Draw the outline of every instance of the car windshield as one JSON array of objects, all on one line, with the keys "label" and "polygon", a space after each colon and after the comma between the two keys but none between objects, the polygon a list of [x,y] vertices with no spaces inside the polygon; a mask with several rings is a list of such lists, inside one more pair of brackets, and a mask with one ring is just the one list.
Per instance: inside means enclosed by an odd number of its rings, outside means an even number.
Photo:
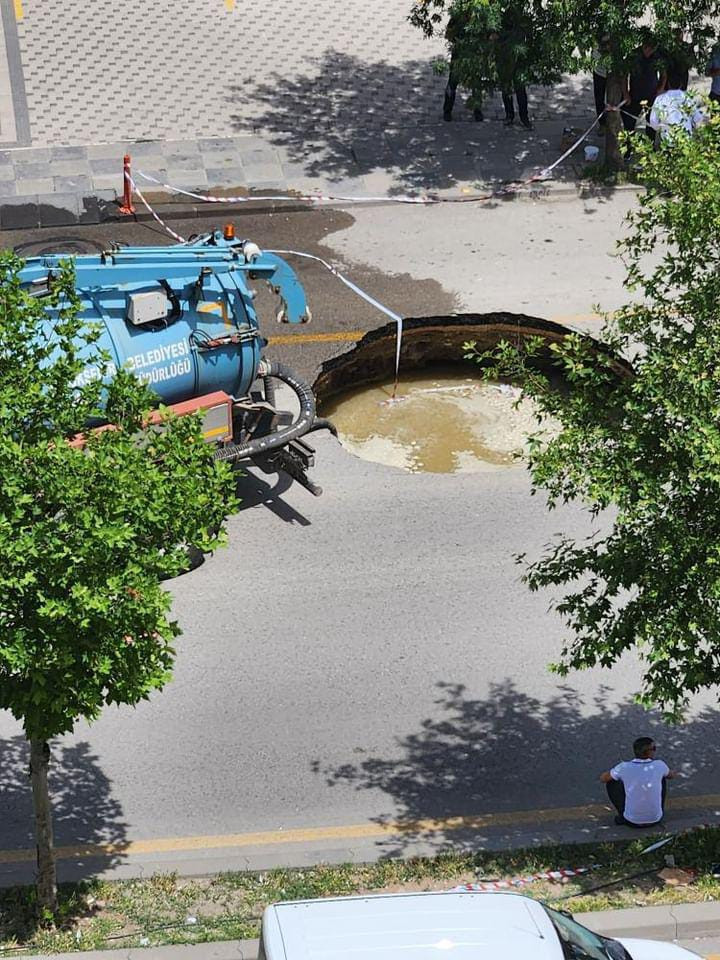
[{"label": "car windshield", "polygon": [[617,941],[601,936],[584,927],[572,918],[569,914],[561,913],[546,906],[545,908],[558,934],[566,960],[632,960],[622,944]]}]

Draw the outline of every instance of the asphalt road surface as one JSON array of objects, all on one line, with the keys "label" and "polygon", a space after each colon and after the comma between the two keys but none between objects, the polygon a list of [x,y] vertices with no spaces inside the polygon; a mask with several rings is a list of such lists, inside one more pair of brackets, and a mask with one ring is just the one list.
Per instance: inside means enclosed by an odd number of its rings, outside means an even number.
[{"label": "asphalt road surface", "polygon": [[[552,837],[574,838],[618,835],[603,815],[525,816],[525,811],[603,803],[597,773],[625,754],[634,736],[649,731],[658,738],[661,754],[686,775],[673,789],[678,796],[710,795],[716,790],[718,716],[712,695],[697,700],[687,723],[670,731],[631,703],[639,682],[635,663],[629,658],[611,672],[593,671],[561,681],[545,668],[558,652],[563,632],[546,595],[531,595],[520,583],[514,553],[536,554],[555,532],[586,533],[590,522],[579,506],[548,513],[520,467],[477,476],[415,475],[355,459],[329,436],[317,434],[317,463],[312,476],[326,491],[317,499],[280,477],[249,476],[242,484],[243,509],[229,522],[230,546],[170,585],[182,630],[174,679],[165,691],[135,709],[109,709],[91,729],[84,724],[54,746],[56,839],[59,844],[116,844],[105,865],[118,872],[168,865],[194,870],[416,852],[454,841],[501,844]],[[612,255],[630,193],[605,201],[544,204],[525,201],[484,209],[473,205],[427,209],[390,207],[237,217],[238,232],[265,246],[302,250],[332,258],[372,294],[406,317],[504,308],[593,327],[593,304],[611,309],[623,302],[621,264]],[[20,726],[7,714],[0,716],[3,751],[0,850],[16,851],[32,847],[31,807]],[[314,263],[299,266],[314,311],[313,333],[341,333],[378,326],[386,321]],[[268,323],[265,332],[297,339],[272,345],[271,352],[310,377],[322,359],[349,346],[345,341],[307,342],[308,328],[290,330]],[[53,232],[158,243],[155,227],[132,223]],[[478,814],[497,815],[466,832],[418,821]],[[30,868],[12,856],[0,857],[0,873],[10,878]],[[412,820],[412,828],[379,836],[378,821]],[[214,224],[172,221],[183,236]],[[9,246],[49,234],[3,234]],[[62,869],[90,869],[78,851]],[[238,845],[236,834],[263,833]]]}]

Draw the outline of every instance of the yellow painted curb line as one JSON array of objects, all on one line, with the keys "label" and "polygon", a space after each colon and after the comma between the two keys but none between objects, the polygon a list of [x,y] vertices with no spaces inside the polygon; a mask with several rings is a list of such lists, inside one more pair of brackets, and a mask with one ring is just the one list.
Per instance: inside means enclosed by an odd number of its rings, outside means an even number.
[{"label": "yellow painted curb line", "polygon": [[23,5],[22,0],[14,0],[14,8],[16,19],[18,22],[23,20],[24,14]]},{"label": "yellow painted curb line", "polygon": [[342,341],[357,342],[369,331],[338,331],[340,332],[329,333],[282,335],[268,337],[268,343],[271,345],[282,344],[289,344]]},{"label": "yellow painted curb line", "polygon": [[[497,827],[567,821],[606,819],[609,815],[609,806],[602,804],[592,804],[573,807],[556,808],[463,816],[440,819],[426,819],[305,828],[236,834],[161,838],[106,844],[57,847],[56,854],[59,859],[74,859],[120,855],[126,856],[203,850],[291,844],[327,840],[353,840],[468,830],[482,830]],[[720,795],[704,795],[692,797],[679,797],[670,801],[669,807],[675,810],[720,807]],[[0,850],[0,863],[17,863],[34,861],[34,850]]]},{"label": "yellow painted curb line", "polygon": [[[303,333],[269,336],[267,341],[271,345],[279,345],[330,342],[357,342],[371,330],[355,330],[353,331],[340,331],[324,333]],[[551,321],[564,325],[575,323],[587,323],[601,318],[596,314],[571,314],[557,316],[550,318]]]}]

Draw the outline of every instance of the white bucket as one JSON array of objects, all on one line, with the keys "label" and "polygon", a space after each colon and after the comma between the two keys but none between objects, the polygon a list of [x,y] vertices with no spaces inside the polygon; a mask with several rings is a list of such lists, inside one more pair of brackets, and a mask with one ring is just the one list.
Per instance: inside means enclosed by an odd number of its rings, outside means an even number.
[{"label": "white bucket", "polygon": [[593,163],[597,161],[599,156],[600,148],[594,145],[587,145],[584,149],[585,162]]}]

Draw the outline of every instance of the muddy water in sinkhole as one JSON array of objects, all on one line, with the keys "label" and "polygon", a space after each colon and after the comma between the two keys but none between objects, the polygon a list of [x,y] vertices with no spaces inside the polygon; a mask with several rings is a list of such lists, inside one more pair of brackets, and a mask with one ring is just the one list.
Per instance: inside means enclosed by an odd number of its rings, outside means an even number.
[{"label": "muddy water in sinkhole", "polygon": [[395,401],[391,401],[393,381],[364,386],[328,400],[322,407],[322,415],[330,418],[336,425],[340,439],[345,448],[361,458],[405,469],[411,472],[468,473],[502,470],[518,464],[527,434],[537,431],[532,404],[523,400],[517,409],[518,390],[507,384],[482,382],[454,369],[415,371],[400,379]]}]

